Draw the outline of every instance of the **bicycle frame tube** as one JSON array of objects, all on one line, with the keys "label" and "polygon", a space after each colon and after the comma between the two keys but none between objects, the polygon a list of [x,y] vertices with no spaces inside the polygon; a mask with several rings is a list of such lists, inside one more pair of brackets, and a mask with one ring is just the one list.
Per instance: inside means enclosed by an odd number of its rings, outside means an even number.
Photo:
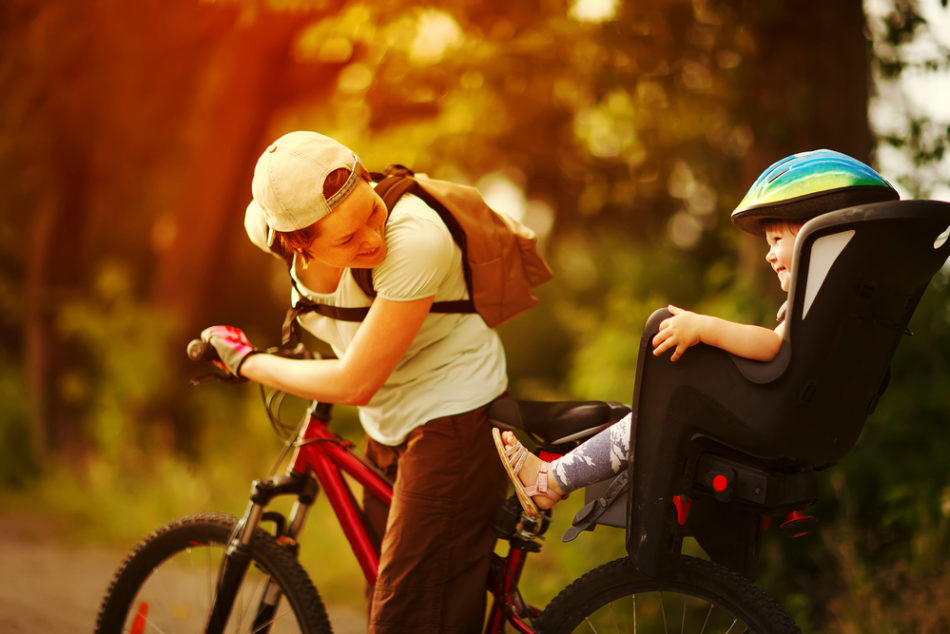
[{"label": "bicycle frame tube", "polygon": [[392,487],[363,463],[347,448],[341,445],[341,438],[329,430],[325,422],[312,416],[300,438],[301,444],[293,460],[293,470],[300,472],[312,471],[325,492],[333,509],[369,584],[374,585],[377,577],[379,562],[379,555],[373,540],[364,524],[361,512],[352,493],[342,474],[349,475],[372,495],[388,506],[392,503]]},{"label": "bicycle frame tube", "polygon": [[[368,583],[374,585],[378,575],[379,554],[366,526],[359,506],[344,476],[348,475],[387,507],[391,505],[393,494],[391,485],[379,471],[375,470],[351,450],[352,446],[330,430],[325,420],[312,415],[298,438],[299,445],[292,460],[292,470],[301,473],[311,472],[325,492]],[[512,544],[507,557],[499,558],[500,566],[488,588],[495,597],[486,624],[485,633],[503,632],[505,621],[521,634],[532,634],[534,631],[523,613],[526,607],[521,602],[517,587],[528,551]]]},{"label": "bicycle frame tube", "polygon": [[511,547],[508,556],[500,560],[501,570],[497,570],[489,587],[494,597],[486,625],[485,632],[490,633],[503,632],[506,620],[521,634],[532,634],[534,630],[517,611],[516,606],[521,605],[520,597],[517,596],[517,585],[523,570],[527,553],[524,549]]}]

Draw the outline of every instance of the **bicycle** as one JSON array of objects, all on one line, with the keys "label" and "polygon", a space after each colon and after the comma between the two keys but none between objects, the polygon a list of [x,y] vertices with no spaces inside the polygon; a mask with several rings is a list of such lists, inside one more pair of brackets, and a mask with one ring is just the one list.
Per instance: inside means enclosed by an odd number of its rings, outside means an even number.
[{"label": "bicycle", "polygon": [[[283,394],[261,390],[270,422],[287,440],[281,458],[294,451],[287,471],[255,482],[243,517],[209,512],[177,519],[156,530],[134,548],[116,571],[99,609],[97,633],[167,631],[324,633],[332,631],[324,602],[297,557],[306,518],[320,491],[324,491],[368,584],[375,582],[379,555],[361,516],[361,510],[343,475],[349,476],[383,503],[392,502],[392,482],[354,450],[354,445],[329,429],[333,404],[314,403],[298,425],[289,427],[279,419]],[[641,632],[667,626],[675,618],[684,633],[688,624],[700,631],[744,631],[790,633],[800,631],[781,607],[748,579],[714,562],[683,557],[677,574],[654,579],[636,571],[625,557],[596,568],[560,592],[544,609],[526,604],[518,587],[528,554],[540,551],[542,538],[550,524],[550,510],[535,520],[524,514],[514,495],[499,508],[493,524],[497,537],[509,543],[506,557],[494,553],[486,590],[492,597],[484,627],[486,633],[504,632],[507,624],[516,632],[569,632],[582,622],[596,629],[602,619]],[[619,420],[630,408],[620,403],[590,402],[534,403],[502,399],[491,411],[499,424],[521,429],[540,443],[540,449],[551,454],[564,453],[584,439]],[[276,497],[289,495],[297,497],[288,517],[267,508]],[[209,348],[197,340],[188,345],[191,359],[209,359]],[[631,603],[622,616],[612,609],[619,600]],[[194,589],[193,576],[201,577],[200,593]]]}]

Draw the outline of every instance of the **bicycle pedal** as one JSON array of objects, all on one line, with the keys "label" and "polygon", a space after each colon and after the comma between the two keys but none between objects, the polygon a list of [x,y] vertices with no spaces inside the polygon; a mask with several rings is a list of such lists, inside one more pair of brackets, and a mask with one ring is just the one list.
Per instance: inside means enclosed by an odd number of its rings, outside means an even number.
[{"label": "bicycle pedal", "polygon": [[542,509],[540,515],[533,519],[523,512],[521,515],[521,521],[519,526],[521,530],[522,534],[527,534],[536,539],[543,540],[543,536],[548,529],[552,521],[552,517],[550,509]]}]

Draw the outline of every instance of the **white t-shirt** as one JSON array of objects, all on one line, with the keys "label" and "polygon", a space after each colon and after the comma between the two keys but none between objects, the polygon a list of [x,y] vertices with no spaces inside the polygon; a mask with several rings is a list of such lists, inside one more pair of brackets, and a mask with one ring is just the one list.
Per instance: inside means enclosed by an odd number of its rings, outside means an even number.
[{"label": "white t-shirt", "polygon": [[[359,408],[361,422],[368,435],[380,443],[391,446],[400,444],[410,431],[435,418],[467,412],[489,402],[504,392],[507,387],[506,360],[500,337],[476,314],[444,314],[430,313],[403,358],[368,404]],[[463,273],[461,252],[437,213],[415,195],[404,195],[395,206],[386,225],[387,256],[373,271],[373,284],[378,296],[393,301],[410,301],[434,295],[434,301],[468,299]],[[329,343],[337,356],[342,358],[361,324],[308,313],[299,318],[300,324],[318,338]],[[299,281],[291,267],[297,289],[310,301],[340,307],[370,306],[371,301],[357,285],[348,269],[344,271],[337,289],[329,294],[314,293]],[[292,299],[294,305],[299,299],[295,288]]]}]

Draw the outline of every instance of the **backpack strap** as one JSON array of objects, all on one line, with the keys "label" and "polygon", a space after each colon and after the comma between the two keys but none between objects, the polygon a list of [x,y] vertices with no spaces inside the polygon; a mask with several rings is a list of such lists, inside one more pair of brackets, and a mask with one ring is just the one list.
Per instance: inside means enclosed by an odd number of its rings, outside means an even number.
[{"label": "backpack strap", "polygon": [[[471,275],[466,256],[466,237],[457,221],[440,202],[425,192],[417,183],[411,169],[399,164],[392,164],[381,174],[375,172],[371,175],[377,182],[375,190],[391,213],[403,195],[411,193],[422,199],[429,207],[436,211],[448,229],[453,239],[462,251],[462,259],[466,288],[471,294]],[[433,302],[429,312],[442,314],[465,313],[477,313],[474,303],[471,299]],[[376,294],[372,279],[372,269],[351,269],[351,274],[358,285],[368,297],[375,298]],[[322,314],[347,321],[362,321],[366,313],[356,319],[320,312]],[[342,309],[346,311],[368,311],[368,307],[358,309]],[[353,312],[353,317],[359,313]]]},{"label": "backpack strap", "polygon": [[[382,173],[372,173],[371,176],[377,183],[375,191],[382,199],[390,215],[398,200],[414,186],[413,172],[404,166],[395,164],[390,166]],[[350,269],[352,276],[362,291],[371,299],[376,297],[376,292],[373,284],[372,269]]]},{"label": "backpack strap", "polygon": [[[286,346],[299,340],[300,334],[297,318],[303,314],[314,313],[341,321],[358,322],[365,320],[370,308],[369,306],[359,307],[340,307],[312,302],[301,295],[296,304],[287,311],[282,325],[281,336],[282,346]],[[470,300],[452,300],[450,301],[434,302],[430,308],[430,313],[444,314],[475,313],[474,306]]]},{"label": "backpack strap", "polygon": [[[382,199],[391,213],[399,199],[406,193],[412,193],[422,200],[437,213],[462,253],[462,262],[465,285],[471,297],[472,287],[472,276],[467,257],[467,238],[460,224],[442,203],[423,189],[414,178],[414,172],[403,165],[393,163],[381,174],[373,174],[374,178],[379,177],[375,191]],[[434,302],[429,312],[437,313],[477,313],[473,299]],[[368,269],[351,269],[358,284],[366,292],[360,279],[364,275],[368,276],[370,288],[372,284],[372,271]],[[375,297],[375,289],[366,294],[371,297]],[[357,278],[357,271],[361,273]]]},{"label": "backpack strap", "polygon": [[[465,234],[455,219],[438,201],[424,192],[414,179],[412,170],[402,165],[390,165],[383,173],[372,173],[371,177],[377,182],[375,190],[391,213],[399,199],[406,193],[412,193],[420,197],[438,214],[449,230],[452,237],[462,250],[462,258],[466,287],[471,294],[471,274],[467,263],[465,249]],[[312,302],[304,297],[290,277],[300,299],[286,312],[281,333],[282,346],[286,346],[300,339],[300,327],[296,319],[301,315],[314,312],[320,315],[343,321],[360,322],[365,319],[370,307],[338,307]],[[429,313],[446,314],[464,314],[477,312],[474,303],[471,299],[434,302],[430,308]],[[372,269],[349,269],[359,288],[371,299],[377,297],[372,279]]]},{"label": "backpack strap", "polygon": [[297,321],[298,317],[304,314],[315,313],[342,321],[359,322],[364,320],[370,307],[338,307],[325,304],[316,303],[309,300],[299,291],[294,280],[290,277],[291,284],[297,292],[298,300],[292,307],[287,310],[281,329],[281,349],[288,349],[300,341],[301,327]]}]

